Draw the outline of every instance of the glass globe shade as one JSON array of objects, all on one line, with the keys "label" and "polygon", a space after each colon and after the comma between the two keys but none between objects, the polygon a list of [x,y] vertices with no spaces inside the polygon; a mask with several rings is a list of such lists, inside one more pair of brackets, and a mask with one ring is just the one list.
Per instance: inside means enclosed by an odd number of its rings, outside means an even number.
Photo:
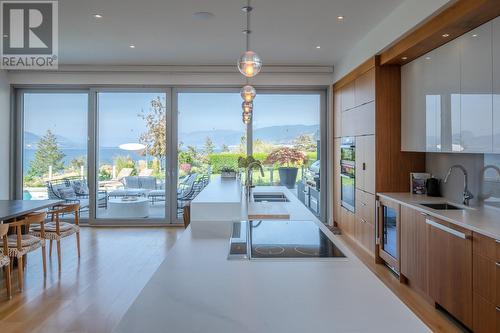
[{"label": "glass globe shade", "polygon": [[253,103],[251,102],[243,102],[242,105],[243,112],[250,113],[253,111]]},{"label": "glass globe shade", "polygon": [[256,91],[254,87],[250,85],[244,85],[246,86],[242,87],[240,92],[241,96],[245,102],[252,102],[256,95]]},{"label": "glass globe shade", "polygon": [[244,124],[249,124],[251,120],[251,114],[249,113],[243,112],[242,115],[242,119]]},{"label": "glass globe shade", "polygon": [[239,57],[238,62],[238,69],[244,76],[249,77],[253,77],[259,73],[262,67],[262,62],[259,56],[255,52],[251,51],[246,51]]}]

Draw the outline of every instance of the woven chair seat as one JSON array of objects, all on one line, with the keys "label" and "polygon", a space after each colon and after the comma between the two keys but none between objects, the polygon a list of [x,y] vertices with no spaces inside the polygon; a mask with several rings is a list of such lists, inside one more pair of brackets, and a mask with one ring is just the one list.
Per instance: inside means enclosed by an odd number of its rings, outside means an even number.
[{"label": "woven chair seat", "polygon": [[[60,222],[60,232],[59,236],[56,232],[56,222],[49,222],[44,227],[45,231],[44,238],[50,240],[60,240],[64,238],[79,232],[79,226],[64,222]],[[40,227],[36,226],[31,229],[30,234],[37,237],[41,237]]]},{"label": "woven chair seat", "polygon": [[[17,247],[17,235],[8,235],[8,257],[14,257],[18,258],[23,256],[28,253],[33,251],[45,245],[45,242],[35,235],[27,234],[22,235],[22,240],[21,242],[22,248],[20,251]],[[0,253],[3,254],[3,248],[0,248]],[[0,244],[3,247],[3,240]]]},{"label": "woven chair seat", "polygon": [[10,264],[10,258],[8,256],[1,254],[0,255],[0,267],[2,267],[6,266]]}]

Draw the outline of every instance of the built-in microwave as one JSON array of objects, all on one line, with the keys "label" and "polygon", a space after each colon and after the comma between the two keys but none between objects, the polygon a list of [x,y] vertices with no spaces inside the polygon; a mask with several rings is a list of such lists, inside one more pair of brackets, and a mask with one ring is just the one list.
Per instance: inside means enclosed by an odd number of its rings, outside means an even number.
[{"label": "built-in microwave", "polygon": [[341,179],[341,205],[345,208],[352,212],[355,212],[355,137],[343,137],[341,140],[341,163],[340,167],[341,171],[340,173]]}]

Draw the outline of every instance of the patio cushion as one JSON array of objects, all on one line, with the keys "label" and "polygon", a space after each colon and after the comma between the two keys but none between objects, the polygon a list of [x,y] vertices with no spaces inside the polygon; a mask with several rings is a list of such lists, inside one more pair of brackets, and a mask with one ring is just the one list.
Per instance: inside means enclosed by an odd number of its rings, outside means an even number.
[{"label": "patio cushion", "polygon": [[49,199],[60,199],[60,196],[59,189],[64,189],[68,187],[63,183],[61,184],[51,184],[50,186],[50,190],[48,191],[48,195]]},{"label": "patio cushion", "polygon": [[73,180],[71,183],[72,188],[73,188],[75,193],[79,195],[88,195],[89,193],[89,189],[87,184],[85,180]]},{"label": "patio cushion", "polygon": [[[28,234],[24,234],[22,235],[21,236],[21,246],[23,247],[27,247],[37,243],[41,241],[40,240],[39,238]],[[17,247],[17,235],[13,234],[7,236],[7,242],[8,247]],[[0,243],[3,247],[3,239]]]},{"label": "patio cushion", "polygon": [[58,189],[59,195],[61,198],[66,200],[69,199],[76,199],[76,194],[73,188],[71,187],[62,187]]},{"label": "patio cushion", "polygon": [[[44,225],[44,230],[47,232],[56,232],[56,223],[54,222],[49,222]],[[71,224],[66,222],[61,222],[59,223],[60,227],[60,231],[63,232],[68,230],[73,229],[74,225]],[[36,231],[41,231],[41,227],[40,225],[36,225],[31,228],[31,230]]]},{"label": "patio cushion", "polygon": [[165,196],[165,190],[153,190],[148,193],[149,198],[150,197],[154,197]]},{"label": "patio cushion", "polygon": [[141,176],[143,177],[139,177],[140,184],[140,188],[144,189],[155,190],[156,188],[156,178],[151,176]]}]

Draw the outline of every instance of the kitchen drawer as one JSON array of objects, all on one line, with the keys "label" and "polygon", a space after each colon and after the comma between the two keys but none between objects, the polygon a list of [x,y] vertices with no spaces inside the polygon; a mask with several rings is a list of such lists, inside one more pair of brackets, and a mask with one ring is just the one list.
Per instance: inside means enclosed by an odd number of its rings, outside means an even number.
[{"label": "kitchen drawer", "polygon": [[500,312],[498,307],[491,303],[486,300],[478,294],[474,293],[473,298],[473,331],[476,333],[500,333]]},{"label": "kitchen drawer", "polygon": [[474,254],[477,254],[496,262],[500,262],[500,242],[494,239],[477,233],[473,233],[473,250]]},{"label": "kitchen drawer", "polygon": [[356,214],[366,222],[373,225],[375,224],[375,195],[358,189],[356,189]]},{"label": "kitchen drawer", "polygon": [[500,291],[498,287],[500,282],[500,267],[495,262],[490,260],[487,258],[477,254],[473,254],[473,292],[485,298],[489,302],[494,304],[500,307],[500,296],[499,298]]},{"label": "kitchen drawer", "polygon": [[341,227],[340,227],[343,233],[353,237],[354,235],[355,230],[354,229],[355,215],[351,212],[343,207],[341,207]]}]

